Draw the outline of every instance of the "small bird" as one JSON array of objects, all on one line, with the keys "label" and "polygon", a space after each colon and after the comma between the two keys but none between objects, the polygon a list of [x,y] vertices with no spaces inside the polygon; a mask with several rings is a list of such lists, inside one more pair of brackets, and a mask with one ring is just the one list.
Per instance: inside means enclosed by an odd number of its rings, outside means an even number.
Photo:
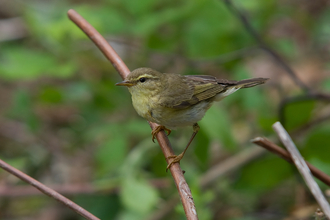
[{"label": "small bird", "polygon": [[219,101],[240,89],[251,87],[265,83],[268,79],[266,78],[257,78],[235,81],[223,79],[219,79],[213,76],[205,75],[182,75],[171,73],[161,73],[150,68],[143,67],[134,70],[123,81],[116,84],[118,86],[126,86],[131,94],[133,105],[138,114],[149,121],[159,124],[152,132],[152,140],[154,141],[156,134],[162,130],[166,130],[169,136],[171,129],[186,126],[193,126],[193,133],[186,147],[182,153],[177,156],[173,155],[166,159],[174,158],[168,165],[166,170],[174,163],[178,162],[182,159],[190,144],[196,135],[200,128],[197,122],[201,120],[214,101]]}]

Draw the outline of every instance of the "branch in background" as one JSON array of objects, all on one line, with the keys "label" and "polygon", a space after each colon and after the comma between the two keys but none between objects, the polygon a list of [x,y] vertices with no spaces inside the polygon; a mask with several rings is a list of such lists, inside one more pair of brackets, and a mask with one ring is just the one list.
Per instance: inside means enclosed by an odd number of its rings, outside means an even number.
[{"label": "branch in background", "polygon": [[294,103],[307,101],[314,100],[326,101],[329,102],[330,100],[327,94],[315,93],[307,93],[309,94],[299,95],[300,96],[286,98],[281,101],[279,105],[279,118],[280,122],[283,124],[284,128],[286,123],[285,114],[285,109],[287,105]]},{"label": "branch in background", "polygon": [[[282,158],[288,162],[293,164],[292,158],[291,157],[289,153],[284,149],[265,138],[259,137],[256,138],[252,140],[251,141],[251,142],[262,147],[275,154]],[[313,175],[324,183],[330,186],[330,176],[329,176],[318,169],[311,164],[307,162],[306,162]]]},{"label": "branch in background", "polygon": [[[44,194],[40,191],[29,185],[23,185],[13,186],[3,185],[5,186],[0,186],[0,197],[18,197],[35,196],[42,195]],[[90,184],[76,184],[74,185],[54,185],[48,186],[51,188],[55,191],[61,194],[69,195],[84,194],[92,194],[97,192],[98,191],[95,187]]]},{"label": "branch in background", "polygon": [[[68,13],[69,18],[90,38],[112,64],[118,72],[124,80],[130,72],[125,64],[118,55],[103,37],[88,22],[81,16],[75,11],[71,9]],[[184,177],[181,169],[179,163],[175,163],[169,168],[175,182],[188,220],[194,220],[198,219],[196,210],[190,189]],[[170,143],[164,131],[160,131],[156,137],[166,159],[169,164],[168,157],[175,154],[174,153]],[[157,124],[149,122],[151,129],[156,128]]]},{"label": "branch in background", "polygon": [[313,178],[309,169],[306,163],[287,132],[281,124],[280,122],[275,122],[277,123],[273,124],[273,128],[278,135],[282,142],[289,152],[294,163],[303,177],[307,185],[318,203],[327,217],[330,218],[330,206],[319,187]]},{"label": "branch in background", "polygon": [[240,20],[244,27],[251,36],[253,37],[260,47],[270,54],[274,59],[289,75],[296,84],[302,89],[306,92],[311,92],[311,89],[303,82],[298,78],[296,74],[290,66],[271,48],[267,45],[267,44],[252,26],[247,18],[242,11],[235,7],[232,2],[231,0],[224,0],[225,3],[229,10]]},{"label": "branch in background", "polygon": [[20,171],[1,160],[0,161],[0,167],[15,176],[31,185],[39,190],[45,194],[55,199],[66,206],[73,210],[80,215],[90,220],[98,220],[100,219],[96,217],[84,209],[65,197],[61,195],[54,190],[44,185],[26,174]]},{"label": "branch in background", "polygon": [[[100,193],[105,194],[118,193],[120,190],[120,186],[115,186],[106,188],[102,187],[102,188],[96,186],[89,183],[83,183],[79,184],[75,184],[55,185],[51,185],[50,188],[63,195],[67,195],[90,194],[95,194]],[[0,197],[17,197],[34,196],[43,195],[43,193],[32,187],[28,185],[20,185],[16,186],[8,185],[0,185]],[[167,178],[161,178],[159,179],[153,179],[149,181],[149,184],[158,189],[166,188],[170,187],[170,183]]]},{"label": "branch in background", "polygon": [[279,117],[281,122],[285,125],[285,118],[283,113],[286,105],[296,101],[307,100],[323,100],[330,101],[330,94],[318,92],[308,86],[298,78],[297,74],[294,71],[281,57],[278,53],[269,46],[257,32],[253,27],[245,15],[243,11],[234,6],[233,2],[230,0],[224,0],[224,2],[227,7],[233,14],[235,16],[240,20],[246,30],[254,39],[259,46],[269,54],[273,57],[273,58],[285,71],[291,78],[301,89],[307,93],[307,95],[300,96],[291,98],[287,98],[281,101],[279,112]]}]

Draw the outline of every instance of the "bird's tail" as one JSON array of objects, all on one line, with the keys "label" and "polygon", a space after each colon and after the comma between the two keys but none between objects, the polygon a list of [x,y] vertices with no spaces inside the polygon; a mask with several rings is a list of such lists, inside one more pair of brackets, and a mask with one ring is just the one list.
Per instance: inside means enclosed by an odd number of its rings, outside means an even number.
[{"label": "bird's tail", "polygon": [[244,88],[248,88],[253,87],[264,83],[269,79],[267,78],[251,78],[253,79],[249,79],[238,81],[222,80],[218,80],[220,84],[227,86],[226,87],[226,89],[221,93],[217,96],[215,100],[220,100],[229,95],[235,92],[240,89]]},{"label": "bird's tail", "polygon": [[269,79],[267,78],[251,78],[253,79],[240,80],[242,81],[237,81],[237,83],[235,87],[242,88],[248,88],[253,87],[264,83]]}]

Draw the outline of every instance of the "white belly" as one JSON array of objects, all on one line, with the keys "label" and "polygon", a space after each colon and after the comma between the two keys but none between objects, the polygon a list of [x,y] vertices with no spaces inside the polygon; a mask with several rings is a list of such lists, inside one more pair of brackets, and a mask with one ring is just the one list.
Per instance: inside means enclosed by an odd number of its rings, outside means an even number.
[{"label": "white belly", "polygon": [[153,110],[152,115],[156,120],[155,122],[169,128],[173,128],[187,126],[191,126],[202,119],[204,116],[206,112],[212,104],[211,102],[203,101],[202,102],[191,107],[186,109],[178,109],[180,110],[174,109],[164,108],[163,111],[154,111]]}]

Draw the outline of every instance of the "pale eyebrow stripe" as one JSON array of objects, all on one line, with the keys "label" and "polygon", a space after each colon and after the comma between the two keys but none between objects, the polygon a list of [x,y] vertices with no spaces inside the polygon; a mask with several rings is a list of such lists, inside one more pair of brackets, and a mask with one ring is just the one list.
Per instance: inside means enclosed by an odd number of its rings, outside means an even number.
[{"label": "pale eyebrow stripe", "polygon": [[138,79],[145,77],[146,78],[159,78],[148,74],[144,74],[140,76],[139,75]]}]

